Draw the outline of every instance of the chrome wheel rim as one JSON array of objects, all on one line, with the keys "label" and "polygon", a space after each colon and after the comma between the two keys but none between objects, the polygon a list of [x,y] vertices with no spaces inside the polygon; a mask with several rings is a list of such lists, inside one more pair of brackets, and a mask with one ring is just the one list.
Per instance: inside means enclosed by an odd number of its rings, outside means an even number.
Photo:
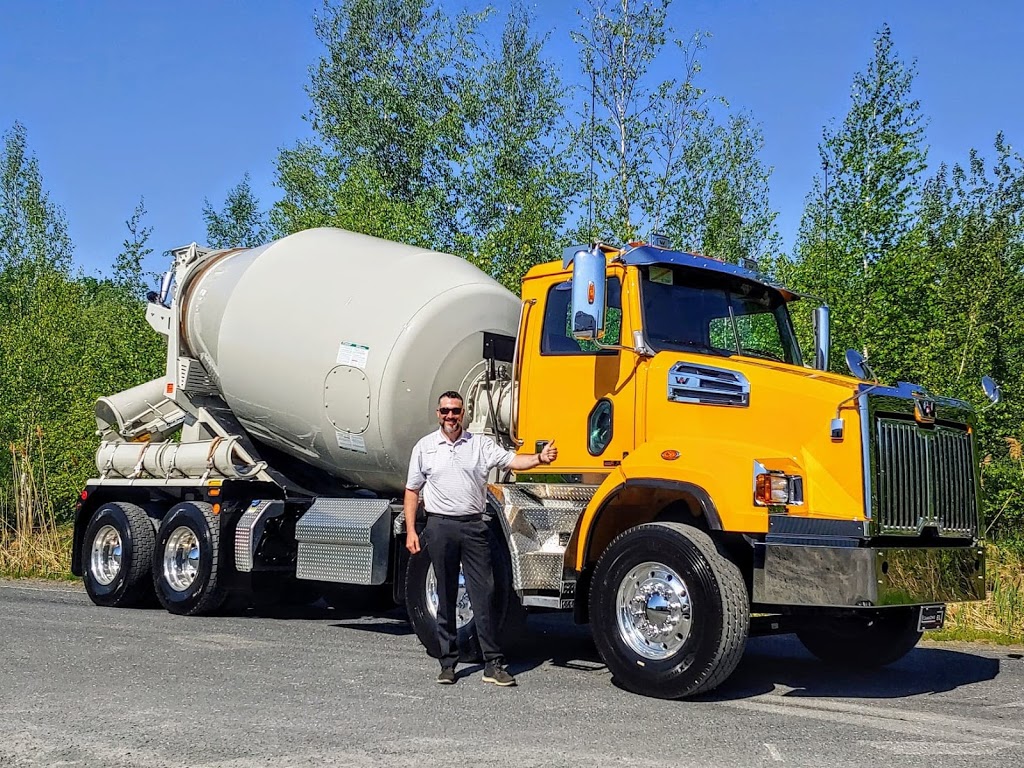
[{"label": "chrome wheel rim", "polygon": [[163,574],[166,582],[174,591],[183,592],[193,585],[198,572],[200,553],[198,537],[189,527],[181,526],[174,530],[168,538],[164,548],[163,561]]},{"label": "chrome wheel rim", "polygon": [[106,586],[112,583],[117,577],[121,569],[122,561],[122,542],[121,537],[117,529],[110,525],[104,525],[97,533],[93,540],[91,551],[91,562],[90,569],[93,577],[99,584]]},{"label": "chrome wheel rim", "polygon": [[[466,586],[465,579],[460,566],[459,577],[459,587],[456,602],[456,628],[461,629],[473,620],[473,611]],[[437,580],[432,564],[427,573],[425,587],[426,601],[429,613],[436,622],[439,597],[437,587]]]},{"label": "chrome wheel rim", "polygon": [[617,624],[621,639],[631,649],[645,659],[658,660],[669,658],[680,650],[689,636],[692,624],[692,607],[689,592],[683,579],[671,568],[663,564],[651,561],[634,566],[621,582],[616,597]]}]

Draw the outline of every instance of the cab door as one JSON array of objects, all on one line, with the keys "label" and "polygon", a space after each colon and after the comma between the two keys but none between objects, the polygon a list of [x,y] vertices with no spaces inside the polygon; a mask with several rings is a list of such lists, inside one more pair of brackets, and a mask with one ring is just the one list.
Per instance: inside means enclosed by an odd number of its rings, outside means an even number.
[{"label": "cab door", "polygon": [[[602,349],[590,342],[574,340],[570,332],[571,282],[564,274],[535,282],[529,293],[537,301],[529,309],[525,325],[521,387],[519,395],[519,436],[524,442],[521,452],[535,451],[539,444],[554,439],[559,450],[557,470],[563,473],[594,472],[617,466],[634,445],[634,422],[636,387],[636,355],[630,351]],[[632,336],[623,309],[625,269],[610,268],[607,275],[605,345],[618,345]]]}]

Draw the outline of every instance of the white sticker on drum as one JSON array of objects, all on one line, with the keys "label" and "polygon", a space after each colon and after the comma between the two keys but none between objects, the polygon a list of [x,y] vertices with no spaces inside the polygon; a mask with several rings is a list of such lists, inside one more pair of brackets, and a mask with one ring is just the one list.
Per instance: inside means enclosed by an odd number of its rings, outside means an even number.
[{"label": "white sticker on drum", "polygon": [[362,435],[340,430],[336,430],[336,437],[339,448],[361,453],[367,453],[364,437]]},{"label": "white sticker on drum", "polygon": [[360,369],[365,369],[367,362],[369,350],[367,346],[357,344],[350,342],[342,342],[339,346],[336,362],[337,365],[344,365]]}]

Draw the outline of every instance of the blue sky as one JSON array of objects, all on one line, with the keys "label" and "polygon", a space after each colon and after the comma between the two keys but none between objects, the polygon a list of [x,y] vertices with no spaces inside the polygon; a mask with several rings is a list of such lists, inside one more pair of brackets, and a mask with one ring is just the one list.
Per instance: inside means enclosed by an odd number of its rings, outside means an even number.
[{"label": "blue sky", "polygon": [[[23,122],[53,201],[65,208],[78,263],[87,273],[107,272],[126,234],[124,222],[144,195],[157,252],[205,237],[201,213],[204,196],[217,205],[247,171],[265,207],[277,197],[273,182],[276,153],[308,133],[302,117],[309,107],[303,85],[321,52],[311,21],[319,0],[247,0],[155,2],[0,0],[0,131]],[[846,115],[852,76],[870,61],[873,36],[883,22],[890,24],[901,57],[917,60],[916,95],[928,120],[929,164],[962,161],[973,146],[988,155],[995,132],[1003,130],[1014,147],[1024,142],[1024,105],[1020,83],[1024,65],[1024,5],[1013,2],[878,1],[832,2],[828,0],[687,2],[674,0],[669,18],[679,38],[701,28],[714,34],[703,56],[702,84],[761,122],[766,143],[762,159],[774,168],[770,190],[786,252],[792,249],[804,201],[819,162],[816,147],[825,123]],[[578,22],[573,0],[527,3],[536,15],[536,30],[548,34],[547,54],[568,81],[578,78],[577,52],[568,35]],[[653,76],[672,76],[672,58],[662,57]],[[486,3],[467,2],[468,8],[479,9]]]}]

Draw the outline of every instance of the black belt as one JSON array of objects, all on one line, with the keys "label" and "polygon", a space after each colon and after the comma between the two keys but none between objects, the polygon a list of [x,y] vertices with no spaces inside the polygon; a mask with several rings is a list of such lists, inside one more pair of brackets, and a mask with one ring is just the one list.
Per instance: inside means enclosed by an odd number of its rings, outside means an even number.
[{"label": "black belt", "polygon": [[481,513],[466,515],[457,515],[434,513],[427,512],[427,518],[438,518],[448,520],[453,520],[461,522],[477,522],[483,519]]}]

